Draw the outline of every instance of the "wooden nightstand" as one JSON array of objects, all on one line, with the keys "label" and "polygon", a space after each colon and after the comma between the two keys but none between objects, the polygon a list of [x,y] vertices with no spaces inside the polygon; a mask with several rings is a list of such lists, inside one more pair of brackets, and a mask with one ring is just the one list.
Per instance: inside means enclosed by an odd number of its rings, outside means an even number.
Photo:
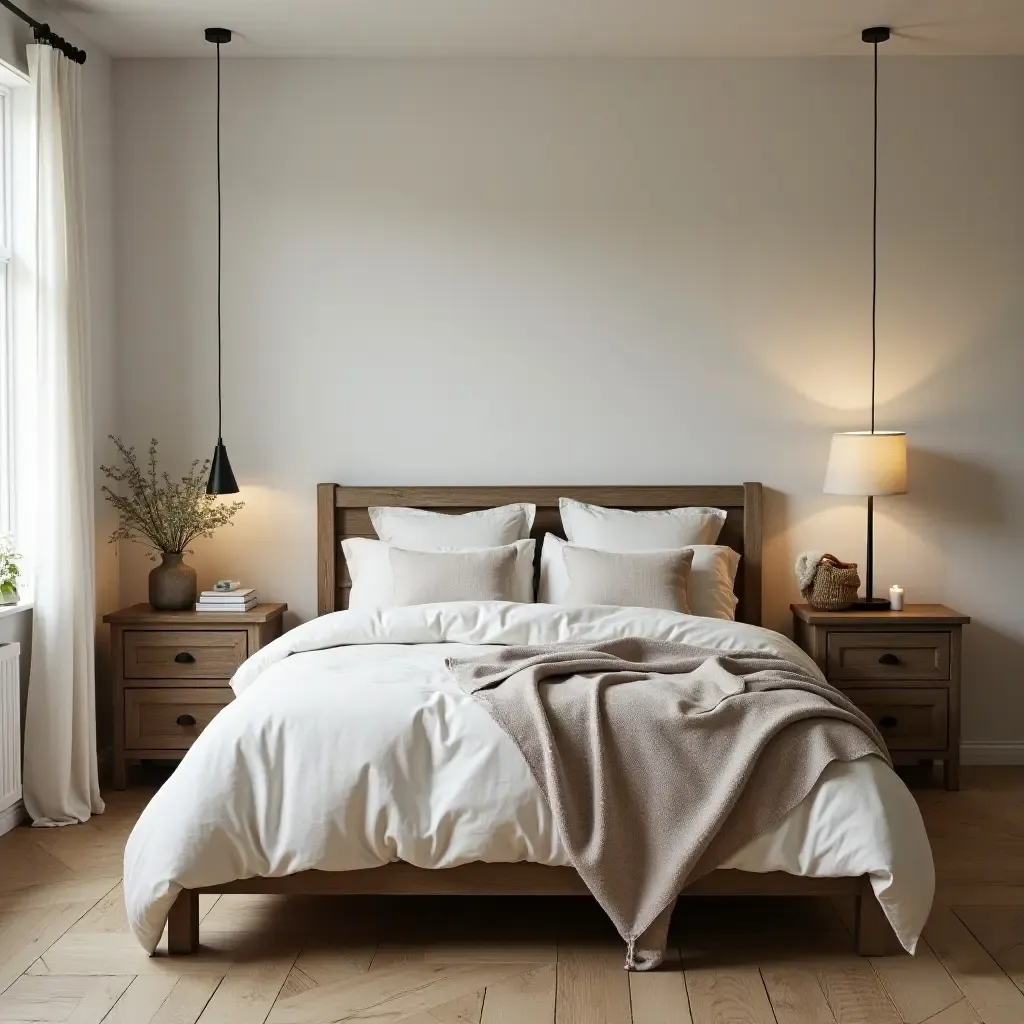
[{"label": "wooden nightstand", "polygon": [[111,654],[114,671],[113,688],[114,714],[114,788],[125,789],[127,759],[180,759],[214,716],[234,698],[227,681],[246,658],[280,635],[286,604],[261,603],[249,612],[156,611],[144,603],[105,616],[103,621],[111,625]]},{"label": "wooden nightstand", "polygon": [[901,612],[820,612],[805,604],[791,605],[794,618],[794,639],[815,661],[830,683],[850,697],[877,725],[895,762],[941,759],[944,763],[944,780],[947,790],[959,789],[961,630],[971,619],[942,605],[908,605]]}]

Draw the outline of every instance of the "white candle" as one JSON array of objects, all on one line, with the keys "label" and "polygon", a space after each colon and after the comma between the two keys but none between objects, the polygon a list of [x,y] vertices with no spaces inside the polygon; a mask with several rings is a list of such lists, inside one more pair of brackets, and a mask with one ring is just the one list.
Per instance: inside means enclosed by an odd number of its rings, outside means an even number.
[{"label": "white candle", "polygon": [[898,585],[893,585],[890,589],[889,594],[891,611],[899,611],[903,610],[904,596],[904,588]]}]

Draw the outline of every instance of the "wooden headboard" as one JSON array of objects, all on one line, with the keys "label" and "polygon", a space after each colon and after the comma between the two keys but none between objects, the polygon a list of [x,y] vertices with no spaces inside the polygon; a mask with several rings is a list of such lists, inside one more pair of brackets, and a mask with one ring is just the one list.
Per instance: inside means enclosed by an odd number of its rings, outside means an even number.
[{"label": "wooden headboard", "polygon": [[318,588],[318,615],[346,608],[351,585],[340,543],[350,537],[376,538],[367,509],[371,506],[409,506],[456,514],[517,502],[533,502],[538,508],[532,535],[539,539],[548,531],[563,536],[558,506],[561,495],[594,504],[637,511],[690,506],[714,506],[729,513],[718,543],[731,546],[743,556],[735,589],[738,597],[737,620],[758,625],[761,621],[762,484],[758,483],[717,486],[554,486],[351,487],[322,482],[317,488]]}]

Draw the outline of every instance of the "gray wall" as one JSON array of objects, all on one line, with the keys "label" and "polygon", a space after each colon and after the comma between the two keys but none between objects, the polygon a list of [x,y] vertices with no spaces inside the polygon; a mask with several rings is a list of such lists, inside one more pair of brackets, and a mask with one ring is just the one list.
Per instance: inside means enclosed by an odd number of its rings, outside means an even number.
[{"label": "gray wall", "polygon": [[[32,40],[33,35],[32,30],[27,24],[6,10],[0,9],[0,60],[23,73],[27,73],[28,67],[25,48]],[[18,4],[33,16],[37,16],[38,6],[30,0]]]}]

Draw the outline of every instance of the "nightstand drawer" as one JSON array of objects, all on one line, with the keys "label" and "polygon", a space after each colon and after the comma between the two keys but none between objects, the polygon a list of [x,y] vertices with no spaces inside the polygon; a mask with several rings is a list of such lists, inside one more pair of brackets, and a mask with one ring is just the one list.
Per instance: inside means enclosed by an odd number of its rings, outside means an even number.
[{"label": "nightstand drawer", "polygon": [[156,689],[146,688],[129,688],[125,690],[125,732],[124,743],[126,751],[139,750],[154,751],[159,750],[186,751],[216,714],[234,698],[231,688],[160,688]]},{"label": "nightstand drawer", "polygon": [[883,736],[890,751],[945,751],[948,743],[948,707],[947,690],[938,688],[862,689],[847,691],[847,695],[871,718]]},{"label": "nightstand drawer", "polygon": [[245,630],[191,630],[171,631],[159,630],[141,631],[125,631],[123,640],[124,652],[124,678],[129,679],[228,679],[247,657],[247,634]]},{"label": "nightstand drawer", "polygon": [[854,681],[898,681],[902,680],[943,681],[950,679],[950,638],[948,632],[845,632],[829,631],[827,639],[826,672],[829,682]]}]

